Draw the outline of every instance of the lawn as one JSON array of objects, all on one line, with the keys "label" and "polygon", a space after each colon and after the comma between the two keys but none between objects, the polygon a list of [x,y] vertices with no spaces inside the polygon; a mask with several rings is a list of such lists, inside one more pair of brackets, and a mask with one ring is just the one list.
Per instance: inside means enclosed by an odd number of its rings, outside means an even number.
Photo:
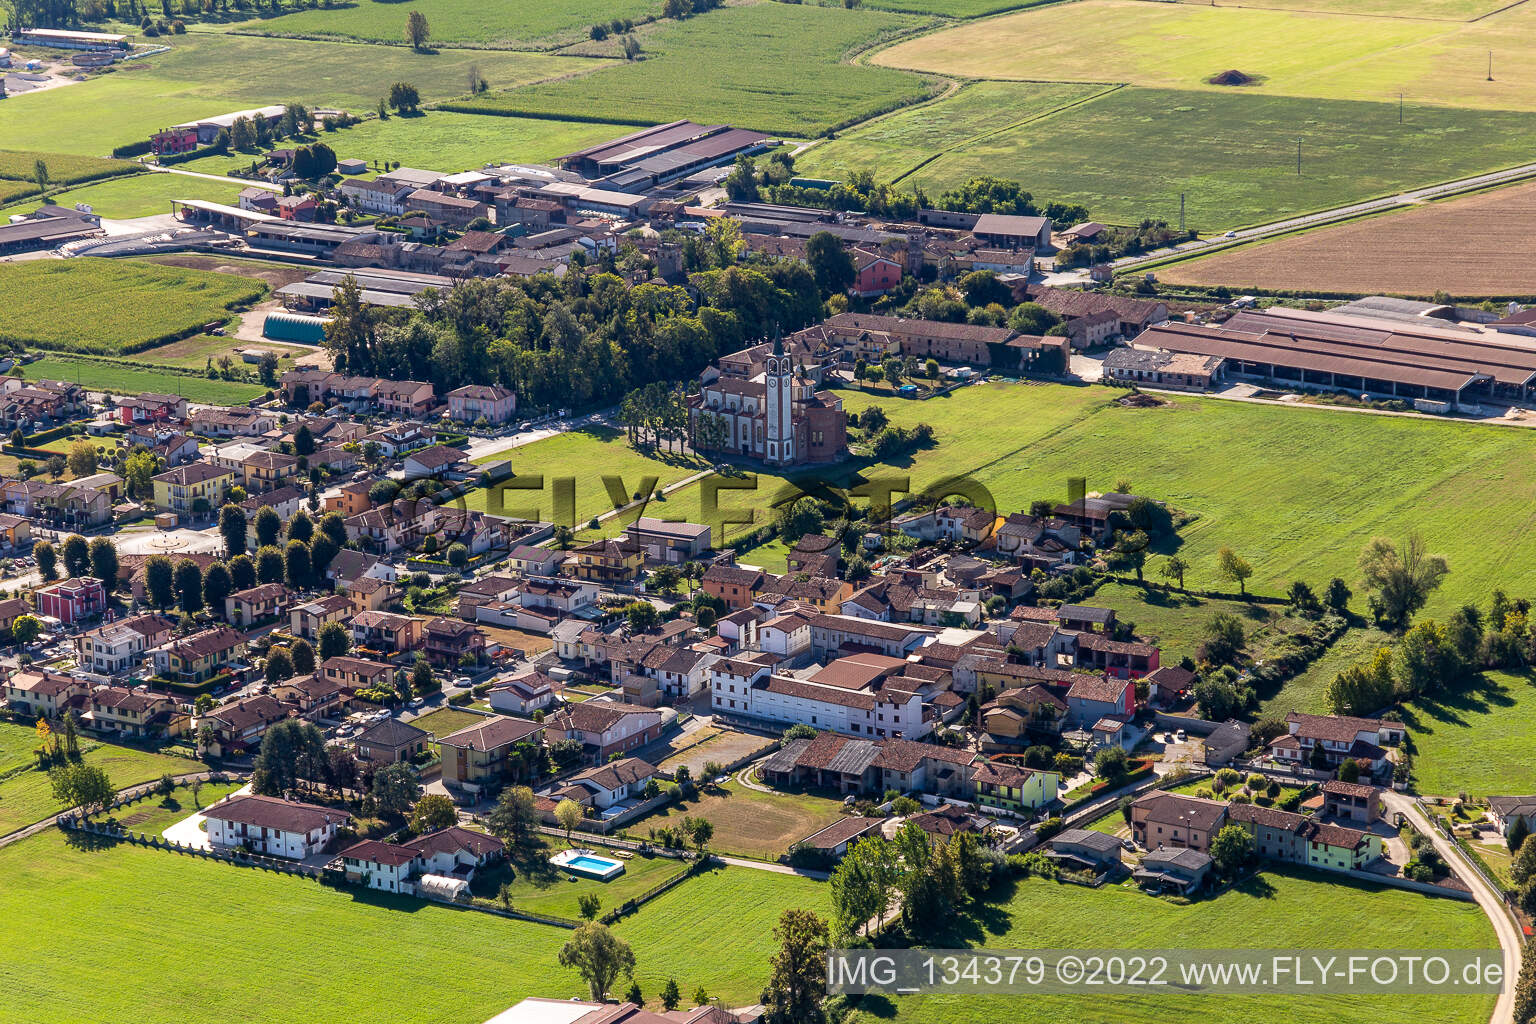
[{"label": "lawn", "polygon": [[[648,490],[642,485],[649,476],[655,478],[649,490],[664,487],[707,467],[707,463],[695,456],[661,452],[653,455],[630,447],[625,431],[601,426],[588,426],[476,461],[482,466],[510,462],[515,476],[512,482],[536,483],[531,477],[542,477],[542,483],[530,489],[499,486],[471,491],[463,500],[467,507],[500,515],[515,516],[584,526],[593,516],[609,512],[615,507],[610,491],[621,498],[621,504]],[[646,514],[683,519],[687,510],[673,509],[669,500],[664,511],[653,504]]]},{"label": "lawn", "polygon": [[1266,699],[1261,698],[1258,716],[1273,715],[1282,716],[1291,711],[1313,714],[1326,714],[1330,711],[1326,698],[1327,687],[1340,672],[1356,663],[1369,660],[1380,646],[1390,646],[1393,637],[1379,630],[1369,626],[1350,629],[1302,673],[1287,681],[1278,692]]},{"label": "lawn", "polygon": [[796,159],[796,170],[806,176],[842,179],[857,171],[869,171],[877,181],[899,181],[935,156],[993,134],[1021,126],[1061,108],[1106,91],[1110,87],[1084,84],[985,81],[968,84],[947,99],[895,112],[812,147]]},{"label": "lawn", "polygon": [[[952,936],[935,938],[931,946],[1006,949],[1238,949],[1287,950],[1294,948],[1497,948],[1492,929],[1475,904],[1344,882],[1333,875],[1268,870],[1219,897],[1183,905],[1149,896],[1129,884],[1092,889],[1037,880],[1022,881],[1002,903],[959,918]],[[905,1024],[982,1024],[1003,1020],[1024,1024],[1085,1020],[1140,1024],[1190,1018],[1216,1024],[1285,1020],[1291,1024],[1324,1024],[1369,1020],[1389,1024],[1405,1024],[1432,1019],[1438,1024],[1485,1022],[1495,1001],[1491,995],[1424,994],[1368,996],[1334,992],[1315,998],[1280,995],[1119,994],[1014,996],[928,995],[873,1000],[864,1021],[891,1016]],[[1329,922],[1374,921],[1374,928],[1329,927]]]},{"label": "lawn", "polygon": [[[177,174],[141,173],[87,184],[52,194],[49,199],[59,205],[89,204],[96,215],[111,219],[127,219],[172,213],[171,200],[198,199],[230,205],[237,205],[240,187],[228,183]],[[30,212],[42,204],[35,201],[5,210],[7,214]]]},{"label": "lawn", "polygon": [[58,379],[76,382],[90,390],[105,391],[118,396],[133,395],[148,391],[183,395],[193,402],[230,405],[243,404],[269,391],[259,384],[209,379],[202,376],[148,368],[130,362],[99,358],[60,356],[49,355],[25,366],[26,373],[33,378]]},{"label": "lawn", "polygon": [[[585,987],[573,972],[557,966],[556,953],[567,931],[364,890],[334,889],[294,877],[126,845],[80,847],[55,831],[0,850],[0,868],[8,882],[0,891],[0,916],[33,923],[9,936],[5,1020],[57,1020],[60,1006],[90,1006],[90,1017],[103,1020],[152,1019],[161,1024],[235,1018],[273,1024],[301,1019],[376,1020],[384,1005],[392,1022],[482,1021],[526,996],[585,997]],[[637,977],[653,1001],[669,976],[676,975],[689,993],[700,983],[731,1005],[751,1004],[767,979],[772,925],[785,907],[800,906],[827,913],[825,887],[799,878],[730,867],[689,881],[618,925],[616,931],[636,949]],[[195,908],[199,926],[197,970],[187,970],[185,931],[166,927],[165,907]],[[305,955],[294,956],[293,939],[304,936]],[[451,965],[453,984],[442,984]]]},{"label": "lawn", "polygon": [[[141,263],[130,263],[94,258],[39,260],[8,263],[0,267],[0,292],[8,295],[6,325],[0,328],[0,341],[59,351],[107,354],[130,354],[188,333],[205,323],[227,320],[232,309],[250,305],[267,292],[263,283],[237,276]],[[52,376],[38,371],[34,376]]]},{"label": "lawn", "polygon": [[124,174],[132,174],[139,170],[137,165],[129,161],[113,160],[40,151],[0,150],[0,179],[20,180],[35,182],[36,164],[40,159],[46,166],[51,184],[74,184]]},{"label": "lawn", "polygon": [[[1528,152],[1513,141],[1536,130],[1536,115],[1513,111],[1458,110],[1409,101],[1401,125],[1396,102],[1305,99],[1249,93],[1123,88],[1021,127],[992,134],[939,156],[903,181],[932,193],[985,173],[1024,182],[1036,197],[1085,204],[1097,220],[1125,224],[1154,216],[1178,224],[1180,193],[1187,197],[1187,225],[1206,232],[1278,219],[1525,162]],[[1303,174],[1296,174],[1297,140],[1302,142]]]},{"label": "lawn", "polygon": [[474,0],[415,0],[405,3],[380,0],[356,0],[328,8],[307,10],[233,27],[235,31],[310,37],[335,37],[400,44],[404,41],[405,20],[410,12],[419,11],[428,19],[433,45],[472,43],[498,47],[545,48],[586,38],[593,22],[606,25],[614,19],[637,19],[658,16],[661,6],[659,0],[568,0],[556,5],[533,0],[505,0],[491,5]]},{"label": "lawn", "polygon": [[500,92],[453,105],[453,109],[486,113],[603,116],[658,124],[683,117],[804,138],[915,100],[927,94],[928,86],[921,77],[903,72],[844,63],[846,53],[918,23],[909,16],[804,5],[760,3],[742,7],[728,7],[679,22],[668,22],[643,36],[646,60],[614,63],[611,68],[557,82]]},{"label": "lawn", "polygon": [[1205,639],[1205,628],[1217,613],[1235,615],[1242,623],[1248,639],[1248,653],[1260,659],[1266,647],[1281,635],[1306,629],[1310,623],[1285,614],[1284,607],[1231,600],[1207,598],[1110,582],[1104,585],[1084,603],[1095,607],[1114,608],[1119,621],[1134,623],[1136,633],[1159,645],[1164,663],[1175,664],[1185,656],[1194,658]]},{"label": "lawn", "polygon": [[452,707],[444,707],[412,720],[411,724],[430,733],[436,739],[470,726],[482,724],[492,721],[488,716],[475,714]]},{"label": "lawn", "polygon": [[568,847],[563,839],[546,838],[538,850],[527,855],[519,854],[511,861],[492,870],[478,871],[472,888],[475,896],[499,901],[500,886],[509,883],[514,909],[573,920],[580,920],[578,898],[594,892],[600,899],[600,913],[605,913],[647,892],[669,878],[686,870],[686,864],[670,858],[636,856],[625,862],[625,873],[608,882],[572,875],[549,864],[548,857]]},{"label": "lawn", "polygon": [[152,793],[113,811],[110,817],[132,832],[156,836],[172,825],[210,806],[244,786],[239,780],[222,783],[206,783],[200,787],[195,798],[189,786],[179,786],[168,796]]},{"label": "lawn", "polygon": [[1420,699],[1403,709],[1414,756],[1414,773],[1418,792],[1435,795],[1468,794],[1481,799],[1491,795],[1527,793],[1532,787],[1531,752],[1536,741],[1536,682],[1531,676],[1491,671],[1479,685],[1442,701]]},{"label": "lawn", "polygon": [[229,356],[238,366],[251,367],[242,363],[235,349],[242,348],[258,348],[274,352],[279,358],[279,374],[293,367],[293,358],[312,353],[312,349],[262,340],[258,342],[246,342],[226,336],[197,335],[148,349],[136,354],[136,361],[162,366],[170,366],[203,371],[211,358],[216,367],[221,356]]},{"label": "lawn", "polygon": [[[10,146],[106,156],[114,147],[142,140],[163,126],[262,104],[297,101],[312,105],[337,105],[363,114],[374,110],[393,82],[404,80],[416,85],[424,103],[433,103],[468,93],[468,70],[474,66],[493,88],[504,89],[587,68],[587,62],[546,55],[482,50],[446,50],[418,54],[404,47],[298,41],[199,31],[175,37],[171,51],[77,85],[15,96],[0,106],[0,137]],[[100,116],[109,107],[113,116]]]},{"label": "lawn", "polygon": [[[1297,96],[1332,100],[1395,99],[1400,91],[1413,101],[1456,107],[1502,110],[1536,110],[1536,14],[1526,4],[1472,23],[1186,4],[1148,3],[1137,0],[1085,0],[1079,3],[1053,5],[966,25],[908,41],[879,54],[875,61],[884,66],[971,77],[1061,81],[1122,82],[1135,86]],[[1209,84],[1207,79],[1233,69],[1256,80],[1243,86]],[[1494,76],[1488,77],[1489,51],[1494,51]]]},{"label": "lawn", "polygon": [[[0,836],[42,820],[64,809],[53,797],[48,775],[36,768],[33,752],[37,739],[34,727],[0,721],[0,792]],[[104,743],[82,737],[81,746],[85,762],[104,768],[115,787],[120,789],[158,778],[166,773],[181,774],[201,770],[202,764],[186,758]]]},{"label": "lawn", "polygon": [[646,837],[652,827],[674,824],[685,816],[704,817],[715,827],[710,847],[718,852],[774,861],[785,853],[790,845],[843,816],[841,800],[810,793],[778,791],[763,793],[732,782],[700,793],[693,799],[669,806],[628,824],[625,833],[635,837]]}]

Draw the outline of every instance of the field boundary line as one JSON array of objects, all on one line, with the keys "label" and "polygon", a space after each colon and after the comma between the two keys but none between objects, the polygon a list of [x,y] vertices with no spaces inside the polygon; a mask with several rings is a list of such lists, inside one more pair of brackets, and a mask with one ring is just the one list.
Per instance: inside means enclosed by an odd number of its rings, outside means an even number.
[{"label": "field boundary line", "polygon": [[[1451,25],[1466,25],[1520,5],[1527,0],[1519,0],[1495,11],[1489,11],[1470,19],[1420,17],[1394,14],[1361,14],[1345,11],[1329,11],[1287,7],[1271,7],[1260,4],[1249,5],[1238,3],[1192,3],[1187,0],[1172,0],[1175,5],[1232,10],[1262,11],[1275,13],[1317,16],[1337,16],[1353,18]],[[1167,4],[1170,0],[1137,0],[1137,2]]]}]

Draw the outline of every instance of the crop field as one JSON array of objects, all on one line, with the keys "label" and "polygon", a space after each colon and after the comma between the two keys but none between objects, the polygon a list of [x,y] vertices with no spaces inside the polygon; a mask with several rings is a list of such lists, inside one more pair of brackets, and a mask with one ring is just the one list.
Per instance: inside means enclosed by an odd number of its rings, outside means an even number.
[{"label": "crop field", "polygon": [[1536,243],[1527,227],[1536,217],[1536,185],[1525,184],[1302,233],[1159,269],[1159,279],[1171,284],[1231,286],[1236,289],[1321,291],[1334,293],[1389,294],[1430,297],[1440,289],[1458,297],[1536,295],[1536,281],[1529,270],[1536,260]]},{"label": "crop field", "polygon": [[[35,767],[34,749],[38,742],[33,727],[0,721],[0,812],[0,836],[42,820],[64,809],[53,797],[48,775]],[[186,758],[104,743],[82,737],[81,746],[85,762],[104,768],[117,789],[156,779],[165,773],[178,774],[201,770],[199,764]],[[17,774],[7,777],[14,770]]]},{"label": "crop field", "polygon": [[[240,187],[232,184],[178,174],[140,173],[85,184],[56,193],[50,198],[57,204],[88,203],[96,215],[112,219],[124,219],[171,213],[171,200],[176,199],[199,199],[233,205],[237,204]],[[7,213],[30,212],[40,206],[38,201],[7,209]]]},{"label": "crop field", "polygon": [[200,375],[179,374],[146,366],[138,361],[121,361],[105,358],[73,357],[66,355],[49,355],[25,366],[26,372],[34,378],[57,379],[75,382],[91,390],[108,392],[118,396],[134,395],[147,391],[184,395],[191,402],[231,405],[244,404],[270,390],[258,384],[210,379]]},{"label": "crop field", "polygon": [[[1529,151],[1514,143],[1536,129],[1536,115],[1521,112],[1464,110],[1409,104],[1399,126],[1397,103],[1310,100],[1246,93],[1122,88],[1028,124],[957,145],[903,181],[933,192],[985,173],[1022,182],[1037,197],[1083,203],[1096,219],[1132,224],[1149,215],[1178,224],[1180,192],[1186,194],[1188,226],[1207,231],[1268,221],[1306,210],[1326,208],[1528,161]],[[824,161],[861,136],[856,130],[806,155]],[[1302,141],[1302,174],[1296,174],[1297,140]]]},{"label": "crop field", "polygon": [[968,143],[1020,125],[1107,90],[1106,86],[986,81],[969,84],[948,99],[901,110],[810,148],[795,160],[800,174],[816,177],[846,178],[853,171],[868,170],[880,181],[898,181],[935,156]]},{"label": "crop field", "polygon": [[47,167],[50,182],[56,184],[72,184],[120,175],[136,173],[139,169],[133,162],[37,151],[0,150],[0,179],[35,181],[36,162],[41,159]]},{"label": "crop field", "polygon": [[1032,6],[1051,0],[869,0],[860,5],[868,8],[960,19],[978,17],[1003,11]]},{"label": "crop field", "polygon": [[[1508,6],[1505,0],[1401,0],[1245,0],[1243,7],[1250,8],[1318,12],[1376,16],[1416,20],[1429,19],[1451,21],[1466,21],[1489,14]],[[1209,0],[1176,0],[1176,2],[1209,6]]]},{"label": "crop field", "polygon": [[1532,743],[1536,741],[1536,680],[1529,675],[1489,671],[1481,685],[1470,687],[1441,701],[1420,698],[1403,708],[1414,756],[1414,772],[1419,792],[1453,796],[1464,792],[1480,798],[1499,794],[1522,793],[1530,788]]},{"label": "crop field", "polygon": [[[1007,901],[958,918],[953,934],[929,943],[935,948],[986,947],[995,949],[1184,948],[1240,949],[1421,947],[1494,949],[1497,939],[1475,904],[1346,882],[1326,874],[1270,870],[1216,897],[1180,905],[1144,894],[1130,884],[1092,889],[1037,880],[1020,881]],[[1325,999],[1281,995],[1097,994],[1087,1004],[1081,995],[982,996],[978,995],[927,995],[880,999],[872,1016],[912,1024],[987,1024],[1000,1020],[1030,1024],[1086,1019],[1143,1024],[1193,1018],[1215,1024],[1284,1020],[1298,1024],[1324,1024],[1367,1020],[1407,1024],[1428,1018],[1440,1024],[1470,1024],[1486,1020],[1495,1000],[1492,995],[1357,995],[1332,992]],[[1322,922],[1364,920],[1376,921],[1384,927],[1366,930],[1320,926]]]},{"label": "crop field", "polygon": [[[1122,82],[1143,87],[1218,90],[1345,100],[1395,100],[1400,91],[1412,102],[1497,110],[1536,110],[1536,13],[1526,4],[1471,23],[1122,0],[1084,0],[1078,3],[1054,5],[965,25],[905,42],[874,56],[882,66],[978,78]],[[1235,69],[1255,81],[1242,87],[1209,84],[1208,78]],[[1489,51],[1495,52],[1493,81],[1488,80]]]},{"label": "crop field", "polygon": [[83,258],[64,261],[27,261],[0,266],[0,290],[9,296],[7,326],[0,330],[0,338],[11,342],[60,351],[124,354],[137,351],[211,321],[227,319],[231,307],[248,305],[265,294],[265,285],[247,278],[143,263],[124,263],[105,259]]},{"label": "crop field", "polygon": [[[687,117],[805,138],[838,125],[911,102],[927,94],[929,87],[922,77],[904,72],[842,63],[846,53],[919,23],[903,15],[767,2],[739,8],[727,8],[659,27],[644,36],[646,59],[555,82],[491,94],[452,105],[452,109],[468,112],[565,116],[604,116],[656,123]],[[700,67],[701,55],[707,55],[707,73]]]},{"label": "crop field", "polygon": [[547,48],[586,38],[590,25],[621,19],[635,20],[660,15],[660,0],[569,0],[555,5],[534,0],[502,0],[491,5],[474,0],[409,0],[405,2],[378,0],[355,0],[322,9],[312,9],[233,26],[234,31],[289,36],[345,38],[373,42],[403,44],[406,17],[418,10],[429,20],[432,46],[466,43],[503,48]]},{"label": "crop field", "polygon": [[[174,38],[172,52],[135,63],[143,66],[95,76],[83,84],[15,96],[0,106],[0,137],[9,146],[105,156],[116,146],[141,141],[165,125],[261,104],[297,101],[312,105],[337,105],[361,113],[372,111],[394,82],[404,80],[415,84],[425,104],[468,94],[468,71],[473,65],[494,89],[503,89],[588,68],[589,62],[547,55],[501,51],[445,49],[434,53],[415,53],[407,48],[289,40],[195,31]],[[109,104],[113,117],[100,116]]]}]

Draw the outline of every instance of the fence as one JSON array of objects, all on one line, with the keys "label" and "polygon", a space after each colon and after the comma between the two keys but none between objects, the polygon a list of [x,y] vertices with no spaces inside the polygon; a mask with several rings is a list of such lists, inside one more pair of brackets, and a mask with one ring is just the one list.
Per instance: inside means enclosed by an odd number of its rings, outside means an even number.
[{"label": "fence", "polygon": [[1523,936],[1525,932],[1520,923],[1519,911],[1503,884],[1493,877],[1483,863],[1481,858],[1456,835],[1453,829],[1448,829],[1438,816],[1432,813],[1420,802],[1416,801],[1421,811],[1434,829],[1452,844],[1487,886],[1498,895],[1507,912],[1515,923],[1517,933]]},{"label": "fence", "polygon": [[298,862],[235,850],[218,850],[185,844],[141,833],[134,833],[129,830],[67,815],[58,820],[62,830],[100,836],[118,841],[249,867],[254,867],[318,879],[324,874],[323,869]]},{"label": "fence", "polygon": [[620,906],[610,911],[600,919],[603,924],[611,924],[636,911],[642,906],[702,871],[713,864],[713,857],[704,857],[695,861],[684,870],[666,880],[644,893],[627,901]]}]

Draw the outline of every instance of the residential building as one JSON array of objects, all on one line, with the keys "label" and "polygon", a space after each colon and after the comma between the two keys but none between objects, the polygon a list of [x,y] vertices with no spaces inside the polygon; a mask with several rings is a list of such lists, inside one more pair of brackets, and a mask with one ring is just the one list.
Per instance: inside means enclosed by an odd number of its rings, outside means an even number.
[{"label": "residential building", "polygon": [[349,656],[334,656],[325,660],[321,665],[321,676],[339,685],[347,694],[354,694],[360,691],[377,689],[391,682],[394,669],[387,663]]},{"label": "residential building", "polygon": [[323,627],[333,622],[345,622],[353,613],[352,602],[344,595],[334,594],[293,608],[289,613],[290,633],[314,643]]},{"label": "residential building", "polygon": [[569,777],[565,782],[549,795],[553,800],[572,799],[586,807],[602,811],[628,800],[641,796],[647,782],[656,776],[657,770],[653,765],[637,757],[625,757],[591,767]]},{"label": "residential building", "polygon": [[176,467],[153,477],[154,503],[157,509],[189,516],[202,516],[221,506],[229,487],[235,485],[236,479],[233,471],[204,462],[193,462]]},{"label": "residential building", "polygon": [[283,618],[288,608],[290,592],[282,583],[268,583],[238,591],[226,597],[224,610],[226,621],[239,628],[248,628]]},{"label": "residential building", "polygon": [[170,697],[120,686],[104,686],[92,691],[89,700],[89,713],[85,720],[92,729],[114,732],[135,738],[160,739],[181,735],[188,730],[190,715]]},{"label": "residential building", "polygon": [[390,655],[412,651],[421,645],[422,629],[421,621],[408,615],[369,610],[359,612],[352,617],[350,624],[355,648],[380,652]]},{"label": "residential building", "polygon": [[243,634],[223,625],[206,629],[172,641],[152,650],[150,656],[155,672],[159,676],[189,684],[200,684],[230,669],[232,665],[244,657],[246,652],[246,640]]},{"label": "residential building", "polygon": [[1087,871],[1094,874],[1099,874],[1119,867],[1122,863],[1122,847],[1120,841],[1107,833],[1077,828],[1070,828],[1062,831],[1048,841],[1046,855],[1069,869]]},{"label": "residential building", "polygon": [[484,721],[439,738],[438,742],[442,758],[442,778],[445,783],[458,786],[493,787],[505,777],[509,769],[508,754],[517,743],[528,742],[538,744],[545,729],[544,724],[498,715],[487,717]]},{"label": "residential building", "polygon": [[204,811],[210,845],[222,849],[243,848],[259,854],[299,860],[321,853],[336,835],[336,830],[350,819],[348,813],[334,808],[271,797],[252,795],[235,795]]},{"label": "residential building", "polygon": [[358,758],[378,765],[411,760],[425,752],[432,737],[429,732],[394,718],[388,718],[359,734],[353,741]]},{"label": "residential building", "polygon": [[5,681],[3,691],[7,704],[37,718],[56,719],[66,711],[85,706],[92,686],[86,679],[71,674],[58,672],[45,668],[26,668],[12,671]]},{"label": "residential building", "polygon": [[1389,759],[1384,746],[1401,744],[1407,734],[1402,722],[1343,716],[1319,716],[1291,712],[1286,719],[1288,731],[1270,742],[1270,755],[1278,761],[1294,764],[1311,765],[1319,758],[1325,769],[1335,769],[1345,758],[1368,763],[1373,772],[1385,770]]},{"label": "residential building", "polygon": [[1056,800],[1061,776],[1057,772],[1037,770],[1006,762],[993,761],[982,764],[975,769],[973,780],[976,787],[976,800],[981,805],[1020,814],[1030,814]]},{"label": "residential building", "polygon": [[171,638],[172,623],[157,615],[143,615],[107,624],[77,635],[74,640],[77,663],[81,671],[104,677],[116,677],[130,674],[140,666],[147,652],[163,644]]},{"label": "residential building", "polygon": [[684,563],[698,558],[711,547],[711,528],[707,525],[668,521],[643,516],[638,518],[627,527],[626,533],[630,541],[644,549],[646,561],[669,564]]},{"label": "residential building", "polygon": [[661,711],[607,700],[597,700],[569,705],[546,719],[547,740],[576,739],[583,743],[585,759],[591,763],[606,763],[613,754],[627,752],[651,743],[660,736],[662,720]]},{"label": "residential building", "polygon": [[91,577],[80,577],[63,580],[33,592],[39,615],[55,618],[65,626],[101,616],[106,606],[106,592],[101,580]]},{"label": "residential building", "polygon": [[1160,848],[1145,854],[1132,876],[1141,886],[1159,891],[1172,891],[1186,896],[1202,887],[1213,868],[1213,861],[1206,852],[1189,848]]},{"label": "residential building", "polygon": [[486,635],[474,625],[461,620],[438,617],[427,621],[423,628],[424,650],[428,658],[439,667],[455,667],[465,663],[477,663],[485,657]]},{"label": "residential building", "polygon": [[268,693],[255,696],[221,705],[200,716],[194,724],[196,734],[200,734],[205,724],[213,731],[213,742],[205,745],[200,735],[199,744],[208,753],[218,756],[236,755],[258,749],[262,738],[271,725],[295,716],[296,709]]},{"label": "residential building", "polygon": [[1135,842],[1150,851],[1161,847],[1186,848],[1208,853],[1211,840],[1228,821],[1228,805],[1217,801],[1163,792],[1154,792],[1136,799],[1131,806],[1131,826]]},{"label": "residential building", "polygon": [[516,414],[516,394],[512,390],[494,385],[472,384],[466,385],[449,392],[444,396],[448,404],[448,415],[457,422],[473,424],[483,420],[490,425],[502,425],[511,420]]},{"label": "residential building", "polygon": [[1328,817],[1347,820],[1368,827],[1382,817],[1381,791],[1374,786],[1331,779],[1323,783],[1322,788],[1324,799],[1323,813]]},{"label": "residential building", "polygon": [[645,549],[630,539],[601,539],[573,549],[572,553],[575,557],[574,573],[579,579],[611,584],[629,582],[640,576],[645,556]]}]

